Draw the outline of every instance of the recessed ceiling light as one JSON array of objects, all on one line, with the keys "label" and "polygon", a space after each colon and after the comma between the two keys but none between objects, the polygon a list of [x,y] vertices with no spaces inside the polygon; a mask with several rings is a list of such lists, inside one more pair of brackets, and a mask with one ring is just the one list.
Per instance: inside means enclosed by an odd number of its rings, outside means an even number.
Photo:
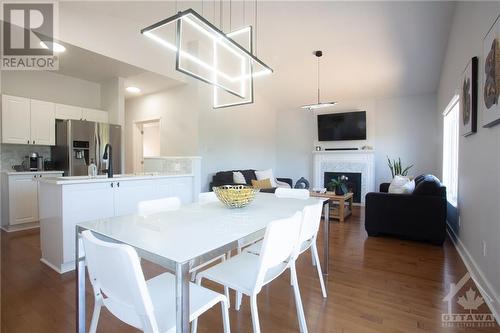
[{"label": "recessed ceiling light", "polygon": [[131,86],[127,87],[126,86],[126,90],[131,93],[140,93],[141,91],[142,90],[137,87]]},{"label": "recessed ceiling light", "polygon": [[62,45],[56,42],[47,42],[41,41],[40,44],[43,48],[48,49],[50,45],[51,47],[52,45],[53,52],[58,53],[60,53],[65,52],[66,48]]}]

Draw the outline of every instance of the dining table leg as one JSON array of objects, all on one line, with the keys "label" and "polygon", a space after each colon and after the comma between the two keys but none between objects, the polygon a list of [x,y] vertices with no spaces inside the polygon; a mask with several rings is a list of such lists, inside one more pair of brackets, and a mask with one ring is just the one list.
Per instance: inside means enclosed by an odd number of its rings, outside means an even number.
[{"label": "dining table leg", "polygon": [[76,277],[76,333],[86,333],[86,310],[85,287],[86,289],[85,280],[85,259],[84,254],[80,251],[83,247],[80,246],[81,241],[81,235],[77,225],[76,229],[75,248]]},{"label": "dining table leg", "polygon": [[176,333],[189,333],[189,325],[190,323],[189,318],[190,314],[189,307],[189,284],[190,280],[189,269],[189,265],[186,263],[182,264],[178,263],[176,266]]},{"label": "dining table leg", "polygon": [[329,269],[329,264],[328,266],[329,260],[329,230],[330,208],[330,201],[328,200],[326,201],[325,201],[323,209],[324,209],[324,229],[323,236],[324,254],[323,273],[324,275],[328,275]]}]

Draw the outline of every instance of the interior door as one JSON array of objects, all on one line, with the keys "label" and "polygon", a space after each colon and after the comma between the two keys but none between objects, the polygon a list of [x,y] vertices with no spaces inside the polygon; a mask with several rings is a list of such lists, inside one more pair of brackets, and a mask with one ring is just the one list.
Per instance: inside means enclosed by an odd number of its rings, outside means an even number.
[{"label": "interior door", "polygon": [[30,100],[31,110],[31,115],[30,120],[31,126],[31,143],[39,145],[55,145],[55,105],[54,103],[36,100]]},{"label": "interior door", "polygon": [[2,143],[23,144],[30,144],[30,99],[13,96],[3,95],[2,100]]},{"label": "interior door", "polygon": [[38,221],[38,194],[37,181],[33,175],[9,176],[9,192],[10,212],[9,210],[10,219],[9,224],[12,225]]}]

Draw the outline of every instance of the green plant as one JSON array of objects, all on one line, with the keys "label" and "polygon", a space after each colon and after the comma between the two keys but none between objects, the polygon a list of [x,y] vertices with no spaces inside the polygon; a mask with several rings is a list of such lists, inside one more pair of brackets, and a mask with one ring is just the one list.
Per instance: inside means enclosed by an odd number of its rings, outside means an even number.
[{"label": "green plant", "polygon": [[391,171],[391,172],[393,179],[396,175],[407,176],[408,174],[409,169],[413,167],[413,164],[405,168],[402,167],[401,159],[399,157],[397,161],[395,159],[391,161],[391,160],[387,155],[388,165]]},{"label": "green plant", "polygon": [[348,179],[348,177],[343,175],[338,177],[336,178],[338,179],[331,179],[329,183],[327,184],[327,188],[330,190],[335,190],[335,188],[340,188],[344,194],[348,192],[348,189],[346,183]]}]

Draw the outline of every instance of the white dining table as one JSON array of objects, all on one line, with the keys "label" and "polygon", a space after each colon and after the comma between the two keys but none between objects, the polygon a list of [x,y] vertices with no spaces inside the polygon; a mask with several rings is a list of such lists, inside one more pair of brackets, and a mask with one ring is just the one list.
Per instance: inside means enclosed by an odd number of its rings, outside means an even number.
[{"label": "white dining table", "polygon": [[76,332],[81,333],[86,332],[85,281],[85,260],[81,245],[81,231],[90,230],[102,240],[127,244],[135,248],[140,257],[160,265],[176,275],[176,332],[189,333],[189,295],[190,269],[237,248],[239,240],[247,238],[253,234],[262,235],[266,227],[271,221],[289,217],[306,206],[322,201],[324,205],[324,255],[323,272],[328,274],[329,230],[329,204],[326,198],[293,199],[279,198],[272,194],[258,193],[253,201],[246,208],[230,209],[220,202],[186,204],[177,210],[159,213],[148,216],[133,215],[114,217],[81,223],[76,226],[76,247],[75,251],[77,278],[77,305]]}]

